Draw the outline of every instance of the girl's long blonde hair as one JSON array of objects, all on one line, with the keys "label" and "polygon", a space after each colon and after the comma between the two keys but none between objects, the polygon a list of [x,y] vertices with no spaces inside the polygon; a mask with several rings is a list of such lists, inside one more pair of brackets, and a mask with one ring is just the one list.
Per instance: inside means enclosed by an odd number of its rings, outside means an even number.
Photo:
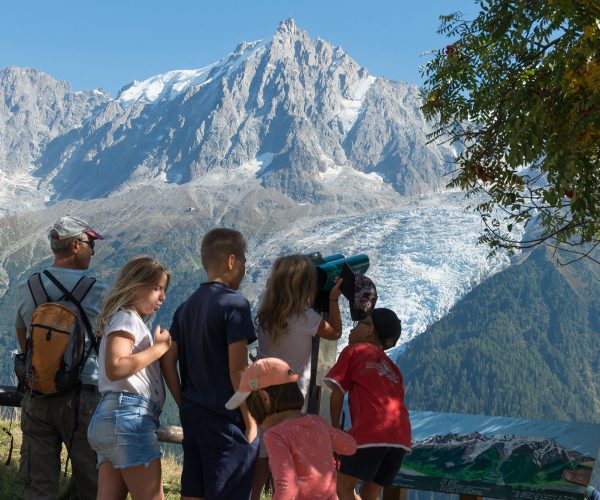
[{"label": "girl's long blonde hair", "polygon": [[146,287],[156,285],[165,274],[168,281],[165,292],[170,280],[170,274],[165,266],[159,261],[147,256],[140,256],[134,258],[124,265],[120,272],[114,285],[104,302],[102,311],[98,317],[98,335],[102,337],[105,329],[112,319],[115,314],[121,309],[130,308],[137,299],[137,295],[140,290]]},{"label": "girl's long blonde hair", "polygon": [[280,257],[273,263],[267,283],[257,315],[257,320],[260,327],[267,332],[269,339],[274,345],[278,344],[287,332],[287,322],[290,315],[294,314],[299,315],[304,313],[313,303],[317,290],[317,275],[315,267],[306,256],[300,254]]}]

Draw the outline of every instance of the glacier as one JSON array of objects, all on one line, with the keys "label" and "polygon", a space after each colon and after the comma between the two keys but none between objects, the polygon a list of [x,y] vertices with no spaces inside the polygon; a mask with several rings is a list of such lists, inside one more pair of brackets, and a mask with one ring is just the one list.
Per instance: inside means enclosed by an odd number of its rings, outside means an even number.
[{"label": "glacier", "polygon": [[[376,306],[392,308],[402,320],[403,332],[397,347],[389,352],[392,357],[399,354],[405,344],[426,330],[427,326],[444,316],[457,301],[479,283],[510,265],[512,259],[504,252],[489,257],[489,247],[476,243],[482,227],[480,216],[466,209],[464,192],[445,192],[409,200],[395,208],[378,210],[360,215],[323,217],[311,223],[293,222],[286,230],[274,234],[267,240],[249,245],[247,274],[252,282],[245,285],[244,289],[262,290],[272,261],[276,256],[294,253],[311,253],[319,250],[323,255],[342,253],[347,256],[363,253],[369,255],[370,267],[366,274],[376,283],[379,298]],[[347,306],[342,304],[344,331],[338,345],[339,350],[346,344],[351,322]],[[259,297],[251,297],[255,308]]]}]

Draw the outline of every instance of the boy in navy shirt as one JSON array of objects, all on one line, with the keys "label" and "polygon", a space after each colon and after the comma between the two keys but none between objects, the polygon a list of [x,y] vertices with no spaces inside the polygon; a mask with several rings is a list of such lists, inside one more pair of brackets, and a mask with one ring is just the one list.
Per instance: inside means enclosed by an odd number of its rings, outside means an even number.
[{"label": "boy in navy shirt", "polygon": [[[255,463],[258,451],[257,426],[244,405],[236,410],[225,410],[225,404],[238,388],[242,374],[247,365],[248,357],[247,345],[256,339],[249,302],[236,291],[244,276],[246,243],[240,232],[231,229],[217,228],[204,235],[201,247],[201,259],[209,280],[203,284],[176,310],[171,327],[172,347],[162,358],[163,376],[180,409],[180,418],[184,434],[183,447],[184,457],[181,484],[182,499],[197,498],[226,500],[248,498],[251,491]],[[180,374],[176,373],[178,360]]]}]

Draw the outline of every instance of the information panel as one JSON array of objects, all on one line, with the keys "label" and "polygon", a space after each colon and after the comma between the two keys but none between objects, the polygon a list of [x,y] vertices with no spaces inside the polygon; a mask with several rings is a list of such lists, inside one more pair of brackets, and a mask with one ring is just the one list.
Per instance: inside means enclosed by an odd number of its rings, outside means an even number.
[{"label": "information panel", "polygon": [[427,412],[411,412],[411,422],[413,434],[413,453],[405,458],[402,469],[395,479],[394,486],[406,488],[499,498],[518,499],[582,499],[595,463],[595,458],[600,446],[600,425],[563,422]]}]

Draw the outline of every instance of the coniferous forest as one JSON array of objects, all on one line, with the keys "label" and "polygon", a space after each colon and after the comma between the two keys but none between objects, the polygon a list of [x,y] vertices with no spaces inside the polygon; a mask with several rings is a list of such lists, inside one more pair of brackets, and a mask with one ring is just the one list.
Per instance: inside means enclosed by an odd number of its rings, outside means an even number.
[{"label": "coniferous forest", "polygon": [[410,343],[405,352],[398,359],[405,381],[407,403],[410,409],[518,417],[533,419],[570,420],[585,422],[600,422],[600,353],[598,349],[600,338],[600,295],[599,266],[587,260],[561,268],[553,262],[549,250],[538,248],[519,263],[491,278],[465,296],[447,315]]}]

